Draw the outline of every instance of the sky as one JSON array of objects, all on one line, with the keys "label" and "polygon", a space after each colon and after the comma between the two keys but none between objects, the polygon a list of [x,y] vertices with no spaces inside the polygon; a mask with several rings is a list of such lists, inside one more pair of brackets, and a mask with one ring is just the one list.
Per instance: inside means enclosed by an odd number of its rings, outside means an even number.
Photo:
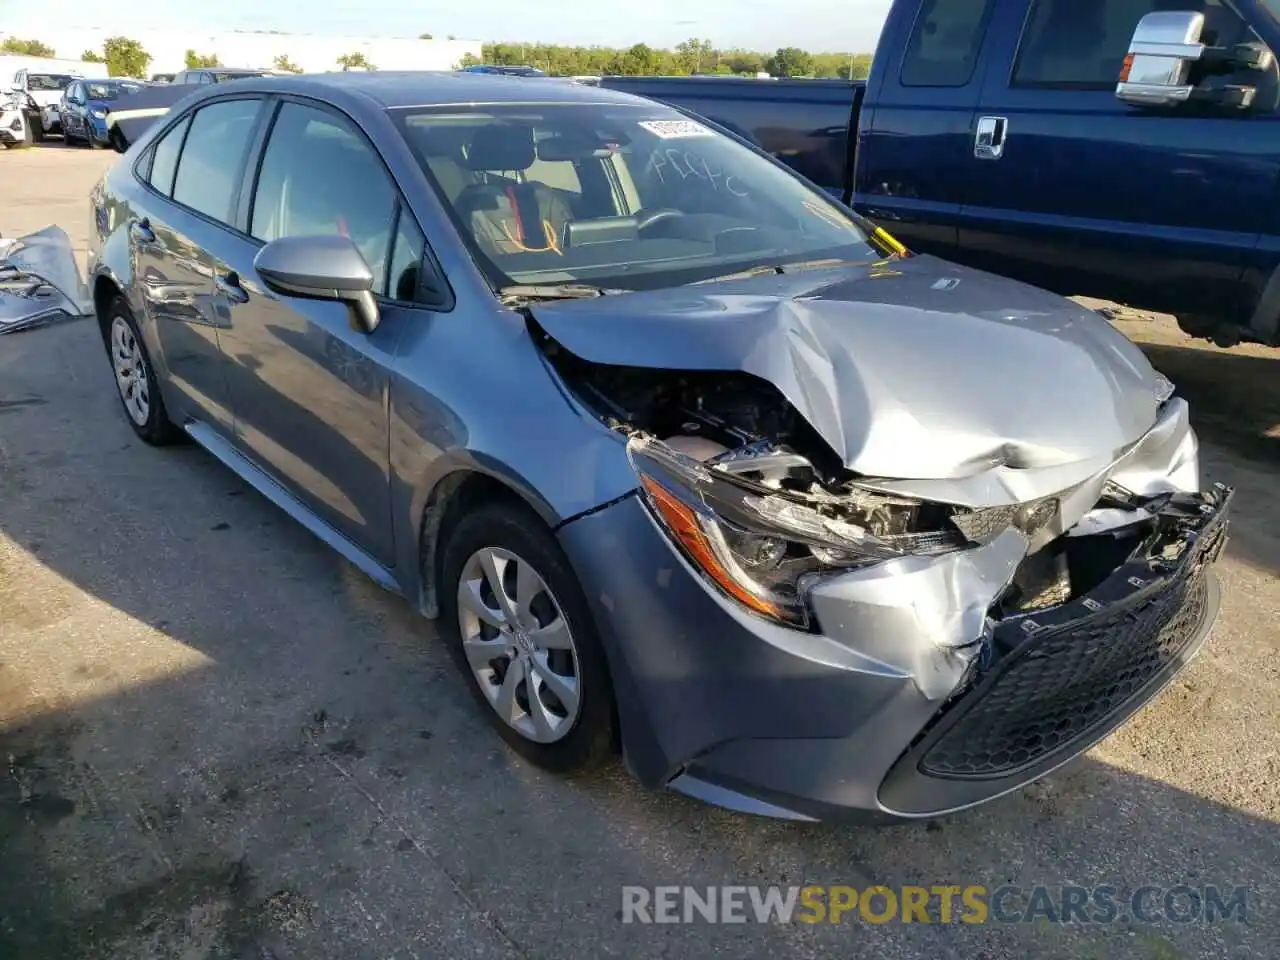
[{"label": "sky", "polygon": [[769,50],[791,45],[814,51],[872,51],[891,0],[540,0],[475,0],[427,5],[393,0],[220,0],[212,4],[170,4],[153,0],[110,0],[104,3],[86,3],[82,0],[0,0],[0,23],[9,35],[73,28],[118,27],[127,36],[129,23],[144,23],[155,30],[188,26],[201,30],[251,29],[353,36],[415,36],[426,31],[441,39],[450,33],[461,39],[536,41],[585,45],[628,46],[639,42],[666,48],[690,37],[710,39],[716,46]]}]

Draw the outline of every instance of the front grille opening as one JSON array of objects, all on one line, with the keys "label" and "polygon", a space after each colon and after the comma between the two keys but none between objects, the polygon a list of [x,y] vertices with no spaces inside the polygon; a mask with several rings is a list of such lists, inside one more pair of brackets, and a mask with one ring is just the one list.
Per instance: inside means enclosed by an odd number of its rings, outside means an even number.
[{"label": "front grille opening", "polygon": [[1019,566],[1009,586],[996,604],[992,616],[998,620],[1053,608],[1085,596],[1094,590],[1124,564],[1150,530],[1143,523],[1120,531],[1080,537],[1061,537],[1026,558]]}]

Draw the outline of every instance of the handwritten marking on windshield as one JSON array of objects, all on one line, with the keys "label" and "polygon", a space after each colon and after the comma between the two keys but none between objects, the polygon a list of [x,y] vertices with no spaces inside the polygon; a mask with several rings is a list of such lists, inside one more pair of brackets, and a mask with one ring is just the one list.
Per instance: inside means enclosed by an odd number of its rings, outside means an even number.
[{"label": "handwritten marking on windshield", "polygon": [[671,147],[664,149],[656,150],[651,154],[648,166],[660,183],[668,183],[665,171],[669,170],[677,174],[682,182],[692,178],[707,183],[713,191],[718,192],[722,189],[734,196],[741,198],[749,198],[749,192],[741,186],[736,177],[724,173],[722,169],[712,167],[707,159],[692,152]]}]

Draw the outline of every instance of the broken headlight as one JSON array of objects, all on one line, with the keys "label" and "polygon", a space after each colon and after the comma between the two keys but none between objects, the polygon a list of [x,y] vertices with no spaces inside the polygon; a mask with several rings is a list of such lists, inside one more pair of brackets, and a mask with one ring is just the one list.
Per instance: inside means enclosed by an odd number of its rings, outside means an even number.
[{"label": "broken headlight", "polygon": [[694,568],[724,593],[755,613],[784,624],[804,628],[810,624],[803,593],[805,579],[821,573],[855,568],[913,554],[935,554],[963,548],[968,544],[958,531],[912,532],[920,503],[909,499],[883,496],[861,489],[843,498],[830,493],[819,498],[753,484],[712,464],[686,456],[655,440],[632,438],[627,451],[652,514]]}]

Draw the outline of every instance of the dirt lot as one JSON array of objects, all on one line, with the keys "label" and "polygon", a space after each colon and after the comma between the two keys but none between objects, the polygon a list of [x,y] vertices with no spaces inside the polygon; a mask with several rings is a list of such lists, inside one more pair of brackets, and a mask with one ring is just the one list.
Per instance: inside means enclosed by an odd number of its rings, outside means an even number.
[{"label": "dirt lot", "polygon": [[[1123,323],[1193,402],[1205,444],[1205,475],[1239,487],[1235,534],[1221,569],[1226,605],[1212,643],[1176,684],[1101,748],[1044,784],[944,823],[880,830],[791,825],[740,817],[639,788],[620,771],[586,782],[565,782],[533,771],[496,744],[429,628],[194,447],[155,451],[136,442],[122,419],[95,330],[84,321],[0,338],[0,957],[27,960],[174,958],[686,957],[1079,958],[1150,960],[1280,957],[1280,353],[1190,344],[1165,319]],[[619,922],[622,884],[798,884],[981,884],[1250,887],[1248,923],[898,925],[630,925]],[[89,224],[85,193],[114,155],[50,147],[0,155],[0,232],[12,236],[56,221],[82,244]]]}]

